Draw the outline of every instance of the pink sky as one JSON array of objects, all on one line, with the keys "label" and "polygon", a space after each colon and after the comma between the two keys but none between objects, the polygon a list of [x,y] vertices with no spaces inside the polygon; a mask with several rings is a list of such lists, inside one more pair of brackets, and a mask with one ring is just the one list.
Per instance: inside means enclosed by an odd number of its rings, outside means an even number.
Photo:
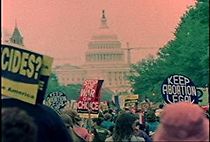
[{"label": "pink sky", "polygon": [[14,30],[15,18],[18,26],[24,37],[25,48],[51,56],[55,58],[54,65],[68,62],[63,60],[56,60],[56,58],[67,58],[71,59],[68,63],[77,65],[84,63],[84,57],[88,42],[93,34],[97,31],[100,23],[101,12],[104,8],[108,21],[108,24],[111,30],[118,35],[118,39],[122,42],[122,48],[126,48],[126,42],[130,42],[130,47],[156,47],[156,49],[150,50],[132,50],[132,62],[134,63],[141,59],[146,57],[150,54],[155,55],[159,48],[166,44],[169,40],[173,39],[173,33],[181,17],[185,12],[189,6],[194,5],[195,0],[3,0],[3,12],[2,16],[3,18],[2,26],[3,24],[4,33],[10,33]]}]

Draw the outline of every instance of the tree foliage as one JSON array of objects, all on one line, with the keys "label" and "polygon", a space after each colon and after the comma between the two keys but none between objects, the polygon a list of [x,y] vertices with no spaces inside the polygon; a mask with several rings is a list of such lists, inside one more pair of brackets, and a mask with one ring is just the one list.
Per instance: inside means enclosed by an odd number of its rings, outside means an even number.
[{"label": "tree foliage", "polygon": [[47,95],[48,94],[52,92],[56,92],[55,91],[59,90],[60,86],[58,82],[57,76],[53,73],[51,73],[51,74],[48,81],[48,85],[46,91],[46,93],[45,98]]},{"label": "tree foliage", "polygon": [[132,66],[132,73],[129,77],[131,83],[135,93],[141,95],[143,99],[147,96],[151,100],[159,103],[162,99],[160,92],[161,85],[164,79],[168,76],[172,74],[182,74],[187,76],[192,79],[196,86],[204,87],[208,84],[209,74],[209,26],[209,0],[198,0],[194,7],[190,7],[188,11],[181,17],[181,21],[178,25],[174,34],[175,38],[167,43],[166,45],[159,50],[157,57],[151,57],[143,60],[136,64]]}]

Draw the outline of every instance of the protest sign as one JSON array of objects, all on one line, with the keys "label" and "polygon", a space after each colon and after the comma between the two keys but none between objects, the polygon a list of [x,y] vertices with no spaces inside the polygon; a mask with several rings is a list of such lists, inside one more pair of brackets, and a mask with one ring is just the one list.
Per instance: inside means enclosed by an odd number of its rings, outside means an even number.
[{"label": "protest sign", "polygon": [[45,55],[43,55],[43,60],[40,72],[39,83],[39,88],[37,97],[36,102],[37,103],[41,103],[42,105],[44,98],[47,87],[48,81],[52,70],[52,66],[53,58]]},{"label": "protest sign", "polygon": [[161,92],[165,102],[168,103],[173,103],[185,101],[183,102],[189,102],[193,103],[198,104],[199,100],[199,99],[201,96],[202,95],[198,96],[198,94],[199,90],[197,90],[195,85],[190,78],[187,77],[183,75],[174,74],[176,75],[171,75],[165,79],[161,87]]},{"label": "protest sign", "polygon": [[139,96],[140,95],[116,95],[118,96],[114,96],[114,103],[119,107],[122,109],[124,109],[125,107],[132,108],[130,107],[135,107],[136,103],[138,102]]},{"label": "protest sign", "polygon": [[125,95],[124,98],[125,102],[124,100],[124,107],[134,107],[138,101],[139,97],[138,95]]},{"label": "protest sign", "polygon": [[48,94],[44,101],[44,104],[50,107],[59,112],[59,111],[65,107],[68,103],[68,101],[67,97],[63,92],[57,91],[55,92],[51,92],[53,93]]},{"label": "protest sign", "polygon": [[[40,87],[40,76],[46,76],[46,69],[43,68],[47,66],[48,66],[48,75],[51,70],[52,58],[36,53],[17,47],[4,44],[6,45],[1,45],[1,79],[2,83],[1,90],[3,95],[18,99],[28,103],[35,104],[37,99],[37,95]],[[42,80],[44,85],[48,82],[46,78]],[[41,86],[43,91],[42,94],[45,92],[45,88],[43,88],[47,86]]]},{"label": "protest sign", "polygon": [[91,115],[91,117],[97,117],[99,112],[100,95],[100,91],[103,83],[103,80],[85,80],[82,88],[80,93],[80,97],[77,102],[77,111],[81,117],[88,118],[88,115]]},{"label": "protest sign", "polygon": [[200,92],[203,92],[203,95],[201,100],[200,98],[199,105],[204,106],[208,105],[209,103],[209,94],[208,87],[204,88],[200,87],[197,87],[197,91],[198,89],[202,91]]}]

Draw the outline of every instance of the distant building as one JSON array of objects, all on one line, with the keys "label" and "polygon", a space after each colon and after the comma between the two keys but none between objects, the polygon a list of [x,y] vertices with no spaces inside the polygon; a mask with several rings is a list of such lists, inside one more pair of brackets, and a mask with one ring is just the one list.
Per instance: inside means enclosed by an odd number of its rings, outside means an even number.
[{"label": "distant building", "polygon": [[13,32],[12,35],[7,34],[9,33],[4,33],[3,31],[2,39],[2,43],[4,43],[17,46],[20,47],[22,47],[23,49],[24,45],[23,40],[23,36],[17,26],[17,24],[15,24],[15,27]]},{"label": "distant building", "polygon": [[24,46],[23,41],[23,37],[19,30],[17,26],[15,26],[14,31],[10,39],[10,43],[12,43]]},{"label": "distant building", "polygon": [[88,45],[88,49],[85,55],[85,64],[79,67],[70,65],[68,64],[60,66],[54,67],[54,71],[57,75],[59,83],[64,85],[73,84],[82,84],[85,79],[103,79],[104,81],[103,88],[108,89],[114,92],[115,94],[128,93],[132,90],[129,82],[126,75],[129,75],[129,64],[126,60],[124,51],[121,47],[121,43],[118,39],[116,34],[112,33],[107,23],[107,18],[103,9],[101,20],[101,24],[97,32],[92,37]]}]

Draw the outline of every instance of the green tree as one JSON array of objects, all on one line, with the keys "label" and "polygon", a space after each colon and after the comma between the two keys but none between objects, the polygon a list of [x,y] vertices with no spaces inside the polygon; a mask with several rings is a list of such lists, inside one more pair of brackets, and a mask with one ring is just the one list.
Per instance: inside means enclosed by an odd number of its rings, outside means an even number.
[{"label": "green tree", "polygon": [[81,84],[70,84],[66,86],[62,86],[62,89],[63,91],[67,96],[69,100],[78,100],[80,95],[80,93],[82,86]]},{"label": "green tree", "polygon": [[194,7],[190,7],[188,11],[184,14],[179,23],[174,34],[175,38],[167,43],[163,48],[161,48],[156,58],[151,57],[140,62],[132,66],[132,73],[129,78],[132,84],[133,90],[134,88],[134,93],[139,94],[143,97],[139,98],[145,98],[145,96],[151,100],[157,102],[162,101],[160,91],[161,85],[164,79],[168,76],[172,74],[182,74],[187,76],[192,79],[196,86],[203,87],[208,84],[209,74],[209,67],[208,69],[209,61],[209,4],[209,0],[198,0]]},{"label": "green tree", "polygon": [[55,91],[59,90],[60,86],[58,82],[58,80],[56,74],[52,73],[51,74],[48,81],[48,85],[46,90],[46,94],[48,94]]},{"label": "green tree", "polygon": [[112,95],[114,95],[114,91],[113,93],[111,90],[104,88],[102,88],[101,93],[101,101],[111,101],[112,99]]}]

